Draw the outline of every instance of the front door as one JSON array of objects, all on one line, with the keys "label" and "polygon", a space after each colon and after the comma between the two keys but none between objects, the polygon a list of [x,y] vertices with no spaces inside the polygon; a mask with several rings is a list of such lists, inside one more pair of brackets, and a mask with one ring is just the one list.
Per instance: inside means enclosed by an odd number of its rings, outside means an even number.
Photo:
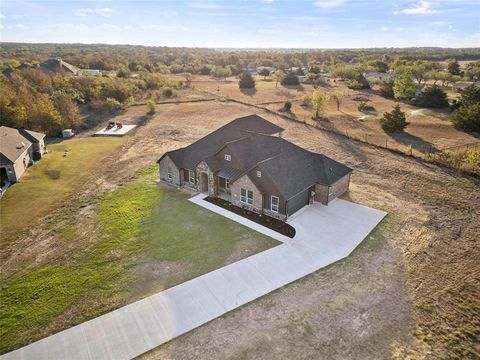
[{"label": "front door", "polygon": [[204,193],[208,193],[208,175],[204,172],[201,173],[201,179],[200,177],[201,185],[200,183],[201,188],[201,192]]}]

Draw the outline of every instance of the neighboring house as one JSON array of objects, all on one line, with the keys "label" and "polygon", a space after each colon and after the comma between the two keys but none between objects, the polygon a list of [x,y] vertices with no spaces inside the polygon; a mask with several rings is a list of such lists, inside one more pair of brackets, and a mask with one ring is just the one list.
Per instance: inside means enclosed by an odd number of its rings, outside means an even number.
[{"label": "neighboring house", "polygon": [[49,72],[61,72],[65,74],[72,75],[79,75],[81,70],[77,67],[66,62],[61,59],[49,59],[39,64],[38,67],[41,70]]},{"label": "neighboring house", "polygon": [[372,79],[374,82],[381,83],[391,80],[397,80],[397,76],[396,75],[392,73],[374,72],[367,72],[363,73],[363,75],[366,79],[371,81]]},{"label": "neighboring house", "polygon": [[261,71],[265,69],[269,71],[270,75],[273,75],[275,73],[276,69],[275,67],[267,66],[260,66],[256,68],[256,71],[259,75]]},{"label": "neighboring house", "polygon": [[180,187],[185,187],[227,200],[234,204],[262,214],[285,220],[304,206],[316,201],[326,205],[331,201],[348,190],[351,169],[323,155],[308,151],[281,138],[283,129],[256,115],[238,118],[186,147],[165,153],[158,161],[160,168],[160,181]]},{"label": "neighboring house", "polygon": [[44,140],[45,134],[33,131],[22,129],[16,129],[4,126],[0,126],[0,177],[2,181],[2,188],[4,182],[17,182],[27,167],[32,164],[34,160],[40,159],[44,154],[46,150]]},{"label": "neighboring house", "polygon": [[14,69],[10,68],[3,70],[3,74],[6,76],[10,76],[14,70],[32,69],[36,69],[41,70],[48,73],[62,73],[66,75],[101,75],[104,73],[100,70],[94,69],[81,69],[60,59],[49,59],[39,64],[28,64],[24,63]]}]

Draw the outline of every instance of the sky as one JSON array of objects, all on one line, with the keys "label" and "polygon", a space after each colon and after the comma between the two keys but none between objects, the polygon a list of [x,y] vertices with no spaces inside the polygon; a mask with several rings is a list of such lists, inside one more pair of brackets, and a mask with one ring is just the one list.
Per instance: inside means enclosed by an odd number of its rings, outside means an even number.
[{"label": "sky", "polygon": [[371,0],[246,0],[136,1],[118,0],[70,1],[66,0],[44,1],[0,0],[0,40],[10,42],[90,43],[229,48],[355,48],[429,46],[442,47],[480,47],[480,0],[453,0],[419,1],[401,0],[393,1]]}]

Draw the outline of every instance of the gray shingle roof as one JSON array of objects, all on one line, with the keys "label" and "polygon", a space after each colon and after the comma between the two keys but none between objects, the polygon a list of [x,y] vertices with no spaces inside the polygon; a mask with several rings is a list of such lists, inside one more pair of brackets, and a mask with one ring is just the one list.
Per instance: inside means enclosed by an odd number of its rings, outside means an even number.
[{"label": "gray shingle roof", "polygon": [[12,164],[33,144],[22,135],[18,129],[16,129],[4,126],[0,126],[0,154],[2,155],[0,159],[2,165],[8,164]]},{"label": "gray shingle roof", "polygon": [[249,132],[271,135],[283,131],[283,129],[271,123],[257,115],[251,115],[238,118],[225,125],[195,142],[184,148],[172,151],[167,153],[178,167],[193,170],[199,162],[212,156],[228,142],[242,138],[247,136]]},{"label": "gray shingle roof", "polygon": [[[270,135],[284,130],[256,115],[237,119],[194,143],[184,148],[167,153],[179,168],[193,169],[201,160],[205,160],[214,172],[233,174],[233,172],[221,168],[221,161],[214,155],[227,144],[237,162],[241,164],[241,169],[235,169],[234,181],[239,177],[240,173],[244,173],[257,166],[265,173],[280,193],[287,199],[291,198],[300,192],[317,183],[325,185],[331,185],[353,170],[350,168],[324,155],[308,151],[282,138]],[[261,190],[261,179],[252,179]]]}]

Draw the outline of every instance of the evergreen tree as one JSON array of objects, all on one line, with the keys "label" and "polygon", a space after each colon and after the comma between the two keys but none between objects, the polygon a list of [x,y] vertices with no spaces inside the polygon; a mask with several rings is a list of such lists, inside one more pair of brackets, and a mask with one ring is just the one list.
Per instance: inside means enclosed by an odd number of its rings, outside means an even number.
[{"label": "evergreen tree", "polygon": [[239,88],[242,89],[246,89],[255,88],[255,81],[253,77],[250,73],[250,72],[245,71],[247,72],[243,72],[240,76],[239,83]]},{"label": "evergreen tree", "polygon": [[394,98],[404,100],[409,100],[414,97],[416,92],[417,86],[412,77],[411,71],[407,70],[400,77],[395,83],[393,88],[394,94]]},{"label": "evergreen tree", "polygon": [[405,113],[401,110],[399,105],[397,104],[391,112],[386,112],[379,120],[381,126],[384,131],[388,133],[391,133],[399,131],[403,131],[409,123],[406,121],[406,117]]}]

